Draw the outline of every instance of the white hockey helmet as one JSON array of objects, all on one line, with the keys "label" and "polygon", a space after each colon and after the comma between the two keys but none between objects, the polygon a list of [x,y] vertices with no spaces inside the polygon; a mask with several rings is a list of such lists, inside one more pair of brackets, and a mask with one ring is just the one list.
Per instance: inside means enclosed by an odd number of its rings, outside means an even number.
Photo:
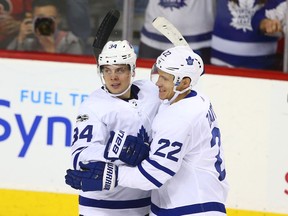
[{"label": "white hockey helmet", "polygon": [[184,46],[175,46],[175,47],[165,50],[157,59],[156,63],[156,67],[162,71],[174,75],[174,79],[173,81],[175,86],[174,91],[180,83],[184,77],[189,77],[191,80],[190,89],[196,85],[200,77],[204,72],[204,66],[202,58],[198,54],[194,53],[190,47]]},{"label": "white hockey helmet", "polygon": [[126,64],[130,66],[130,69],[133,76],[134,76],[136,64],[136,55],[133,46],[126,40],[122,40],[124,41],[111,41],[107,42],[98,58],[98,66],[99,70],[102,65],[103,65]]},{"label": "white hockey helmet", "polygon": [[[99,75],[100,75],[101,81],[107,93],[113,96],[117,97],[122,95],[126,93],[130,88],[132,84],[133,80],[135,76],[136,61],[137,57],[133,47],[127,40],[122,40],[124,41],[108,41],[103,48],[103,49],[101,53],[98,58],[98,65],[97,67]],[[130,80],[130,84],[127,89],[119,94],[111,94],[106,87],[104,78],[103,77],[103,73],[101,73],[102,66],[105,65],[114,65],[117,64],[125,64],[129,65],[130,69],[130,74],[131,78]]]}]

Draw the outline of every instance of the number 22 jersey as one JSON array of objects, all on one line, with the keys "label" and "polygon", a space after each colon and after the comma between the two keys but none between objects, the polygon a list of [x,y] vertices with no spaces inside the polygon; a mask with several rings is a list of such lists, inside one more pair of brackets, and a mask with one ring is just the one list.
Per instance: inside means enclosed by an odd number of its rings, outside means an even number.
[{"label": "number 22 jersey", "polygon": [[152,125],[152,142],[149,157],[136,167],[119,166],[119,185],[127,187],[138,188],[146,190],[152,190],[151,199],[152,202],[150,215],[163,215],[167,216],[172,215],[215,216],[226,215],[225,203],[228,191],[228,187],[224,162],[223,147],[222,149],[220,131],[215,113],[209,99],[205,96],[200,94],[195,91],[193,91],[185,98],[171,105],[161,105]]}]

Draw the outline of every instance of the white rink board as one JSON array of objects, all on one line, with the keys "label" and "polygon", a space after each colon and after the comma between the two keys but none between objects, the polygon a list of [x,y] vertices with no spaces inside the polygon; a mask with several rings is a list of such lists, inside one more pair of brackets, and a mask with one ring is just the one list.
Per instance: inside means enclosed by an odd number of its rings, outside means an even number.
[{"label": "white rink board", "polygon": [[[70,149],[66,146],[73,129],[74,119],[81,100],[101,85],[96,70],[96,65],[42,61],[6,59],[0,58],[0,149],[0,177],[0,188],[67,193],[76,193],[64,183],[65,170],[70,166]],[[215,75],[204,75],[197,88],[204,92],[210,97],[219,120],[226,159],[227,176],[230,184],[230,191],[227,203],[228,208],[283,213],[288,213],[288,195],[283,191],[288,190],[288,179],[285,181],[285,176],[288,172],[288,143],[287,139],[288,127],[288,82],[271,80]],[[150,69],[137,68],[136,79],[149,78]],[[47,123],[56,119],[66,123],[55,123],[53,127]],[[70,131],[70,133],[66,133],[65,124]]]}]

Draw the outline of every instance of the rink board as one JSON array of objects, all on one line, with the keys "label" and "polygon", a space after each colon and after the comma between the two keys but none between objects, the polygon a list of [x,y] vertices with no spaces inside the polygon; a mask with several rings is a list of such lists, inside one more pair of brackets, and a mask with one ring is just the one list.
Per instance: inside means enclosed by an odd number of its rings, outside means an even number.
[{"label": "rink board", "polygon": [[[66,169],[70,167],[70,150],[71,134],[78,106],[92,91],[101,85],[96,72],[96,66],[92,64],[64,63],[44,61],[32,61],[0,58],[1,71],[0,89],[0,166],[1,170],[0,187],[0,215],[77,215],[77,199],[76,192],[63,183]],[[288,81],[282,80],[249,78],[245,77],[217,75],[207,73],[201,80],[197,88],[210,97],[219,120],[222,136],[222,143],[225,150],[227,174],[230,185],[230,190],[227,202],[228,215],[260,216],[288,215],[288,149],[287,140],[288,116]],[[136,79],[149,78],[149,69],[137,68],[137,74]]]}]

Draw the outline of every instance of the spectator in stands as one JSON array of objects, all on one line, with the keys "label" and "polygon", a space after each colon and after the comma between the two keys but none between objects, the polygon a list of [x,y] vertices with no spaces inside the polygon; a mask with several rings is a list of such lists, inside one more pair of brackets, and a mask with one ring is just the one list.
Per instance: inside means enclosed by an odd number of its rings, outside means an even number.
[{"label": "spectator in stands", "polygon": [[145,13],[145,18],[144,25],[141,31],[139,50],[139,58],[156,58],[165,50],[173,46],[167,39],[152,26],[153,19],[159,16],[162,16],[171,21],[183,35],[193,50],[199,54],[203,58],[204,63],[208,64],[210,60],[210,56],[211,36],[214,22],[215,12],[215,1],[211,0],[204,0],[174,1],[151,0],[148,3]]},{"label": "spectator in stands", "polygon": [[7,49],[11,50],[28,51],[36,51],[54,53],[81,54],[83,53],[81,43],[79,39],[70,31],[65,31],[58,29],[58,27],[61,21],[61,5],[59,5],[60,2],[56,0],[34,0],[32,3],[32,15],[26,17],[21,24],[18,36],[8,45]]},{"label": "spectator in stands", "polygon": [[286,33],[287,24],[286,23],[286,19],[285,15],[288,13],[288,8],[287,1],[285,0],[271,0],[273,1],[268,1],[266,5],[256,12],[252,20],[252,25],[253,29],[258,30],[260,30],[263,34],[267,34],[272,36],[276,34],[278,34],[282,35],[282,33]]},{"label": "spectator in stands", "polygon": [[215,65],[233,67],[239,67],[259,69],[278,69],[277,66],[277,45],[278,37],[273,37],[262,34],[257,30],[253,30],[251,23],[251,21],[255,13],[259,10],[266,4],[267,0],[218,0],[217,5],[216,16],[212,39],[211,63]]},{"label": "spectator in stands", "polygon": [[276,55],[277,56],[276,61],[276,69],[282,70],[281,69],[283,68],[284,54],[284,34],[286,34],[288,29],[287,28],[287,18],[286,17],[288,10],[287,0],[271,0],[266,3],[267,4],[255,13],[255,14],[252,19],[252,26],[254,30],[259,31],[264,34],[268,36],[277,37],[279,38],[278,43],[278,45]]},{"label": "spectator in stands", "polygon": [[7,46],[11,41],[18,33],[20,24],[23,19],[25,15],[25,12],[31,12],[31,4],[32,0],[18,1],[20,0],[1,0],[0,3],[0,49],[5,49]]}]

